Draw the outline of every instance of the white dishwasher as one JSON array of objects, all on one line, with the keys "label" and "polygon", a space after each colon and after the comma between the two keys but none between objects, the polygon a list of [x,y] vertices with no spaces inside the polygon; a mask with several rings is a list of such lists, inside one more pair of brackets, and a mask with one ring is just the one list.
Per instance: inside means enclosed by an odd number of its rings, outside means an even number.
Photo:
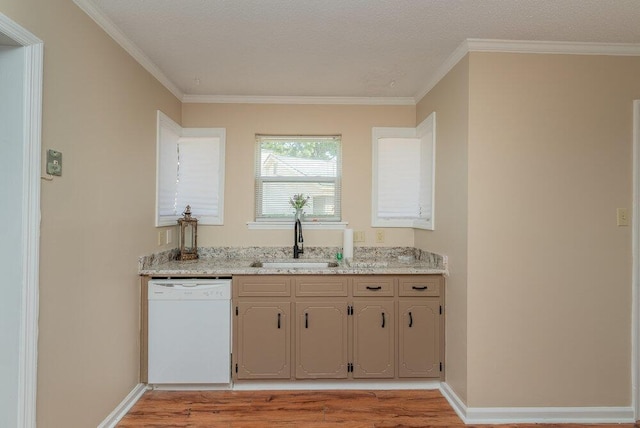
[{"label": "white dishwasher", "polygon": [[231,279],[162,279],[148,281],[148,383],[157,385],[168,384],[230,384]]}]

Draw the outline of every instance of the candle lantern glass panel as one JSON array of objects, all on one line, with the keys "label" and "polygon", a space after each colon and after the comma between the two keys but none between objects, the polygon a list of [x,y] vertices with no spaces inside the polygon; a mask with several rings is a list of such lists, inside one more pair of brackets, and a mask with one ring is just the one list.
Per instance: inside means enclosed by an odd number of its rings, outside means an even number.
[{"label": "candle lantern glass panel", "polygon": [[180,249],[179,260],[193,260],[198,258],[197,249],[197,222],[199,221],[191,216],[191,209],[189,205],[187,205],[183,217],[177,220],[180,227]]}]

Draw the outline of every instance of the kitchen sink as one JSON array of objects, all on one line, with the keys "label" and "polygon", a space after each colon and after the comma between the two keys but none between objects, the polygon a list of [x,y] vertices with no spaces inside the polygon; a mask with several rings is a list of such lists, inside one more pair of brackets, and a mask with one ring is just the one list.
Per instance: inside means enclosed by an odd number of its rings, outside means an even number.
[{"label": "kitchen sink", "polygon": [[263,262],[259,261],[251,264],[251,267],[271,269],[314,269],[331,268],[339,266],[336,262],[313,262],[307,261],[269,262]]}]

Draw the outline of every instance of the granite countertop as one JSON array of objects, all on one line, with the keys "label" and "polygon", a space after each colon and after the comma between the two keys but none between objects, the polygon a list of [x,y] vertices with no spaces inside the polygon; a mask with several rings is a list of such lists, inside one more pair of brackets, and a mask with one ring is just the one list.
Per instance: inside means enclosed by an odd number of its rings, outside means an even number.
[{"label": "granite countertop", "polygon": [[[198,249],[200,259],[191,261],[176,261],[177,250],[141,257],[139,264],[139,275],[160,276],[228,276],[237,275],[334,274],[339,275],[356,274],[448,274],[445,258],[437,254],[409,247],[355,247],[353,259],[337,262],[334,255],[340,249],[329,247],[306,249],[303,258],[292,259],[289,248],[271,247],[213,247]],[[337,263],[336,267],[317,268],[275,268],[251,267],[257,261],[280,262],[324,262]]]}]

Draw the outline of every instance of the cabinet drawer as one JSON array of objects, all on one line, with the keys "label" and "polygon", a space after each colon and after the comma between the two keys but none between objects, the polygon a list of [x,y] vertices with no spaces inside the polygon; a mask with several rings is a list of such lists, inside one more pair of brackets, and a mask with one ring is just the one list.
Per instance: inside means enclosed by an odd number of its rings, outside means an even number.
[{"label": "cabinet drawer", "polygon": [[428,275],[424,276],[411,276],[406,278],[400,277],[399,280],[399,296],[438,296],[440,295],[443,278],[438,275]]},{"label": "cabinet drawer", "polygon": [[234,277],[233,286],[237,297],[261,297],[284,296],[291,296],[291,279],[286,276],[274,276],[264,275],[262,276],[256,276]]},{"label": "cabinet drawer", "polygon": [[345,277],[325,276],[311,276],[307,277],[297,277],[295,281],[295,292],[296,296],[303,296],[312,297],[316,296],[333,297],[344,297],[348,296],[348,282]]},{"label": "cabinet drawer", "polygon": [[375,276],[359,276],[354,278],[354,284],[353,295],[358,297],[363,296],[371,297],[380,296],[388,297],[390,296],[394,296],[394,278],[374,275]]}]

